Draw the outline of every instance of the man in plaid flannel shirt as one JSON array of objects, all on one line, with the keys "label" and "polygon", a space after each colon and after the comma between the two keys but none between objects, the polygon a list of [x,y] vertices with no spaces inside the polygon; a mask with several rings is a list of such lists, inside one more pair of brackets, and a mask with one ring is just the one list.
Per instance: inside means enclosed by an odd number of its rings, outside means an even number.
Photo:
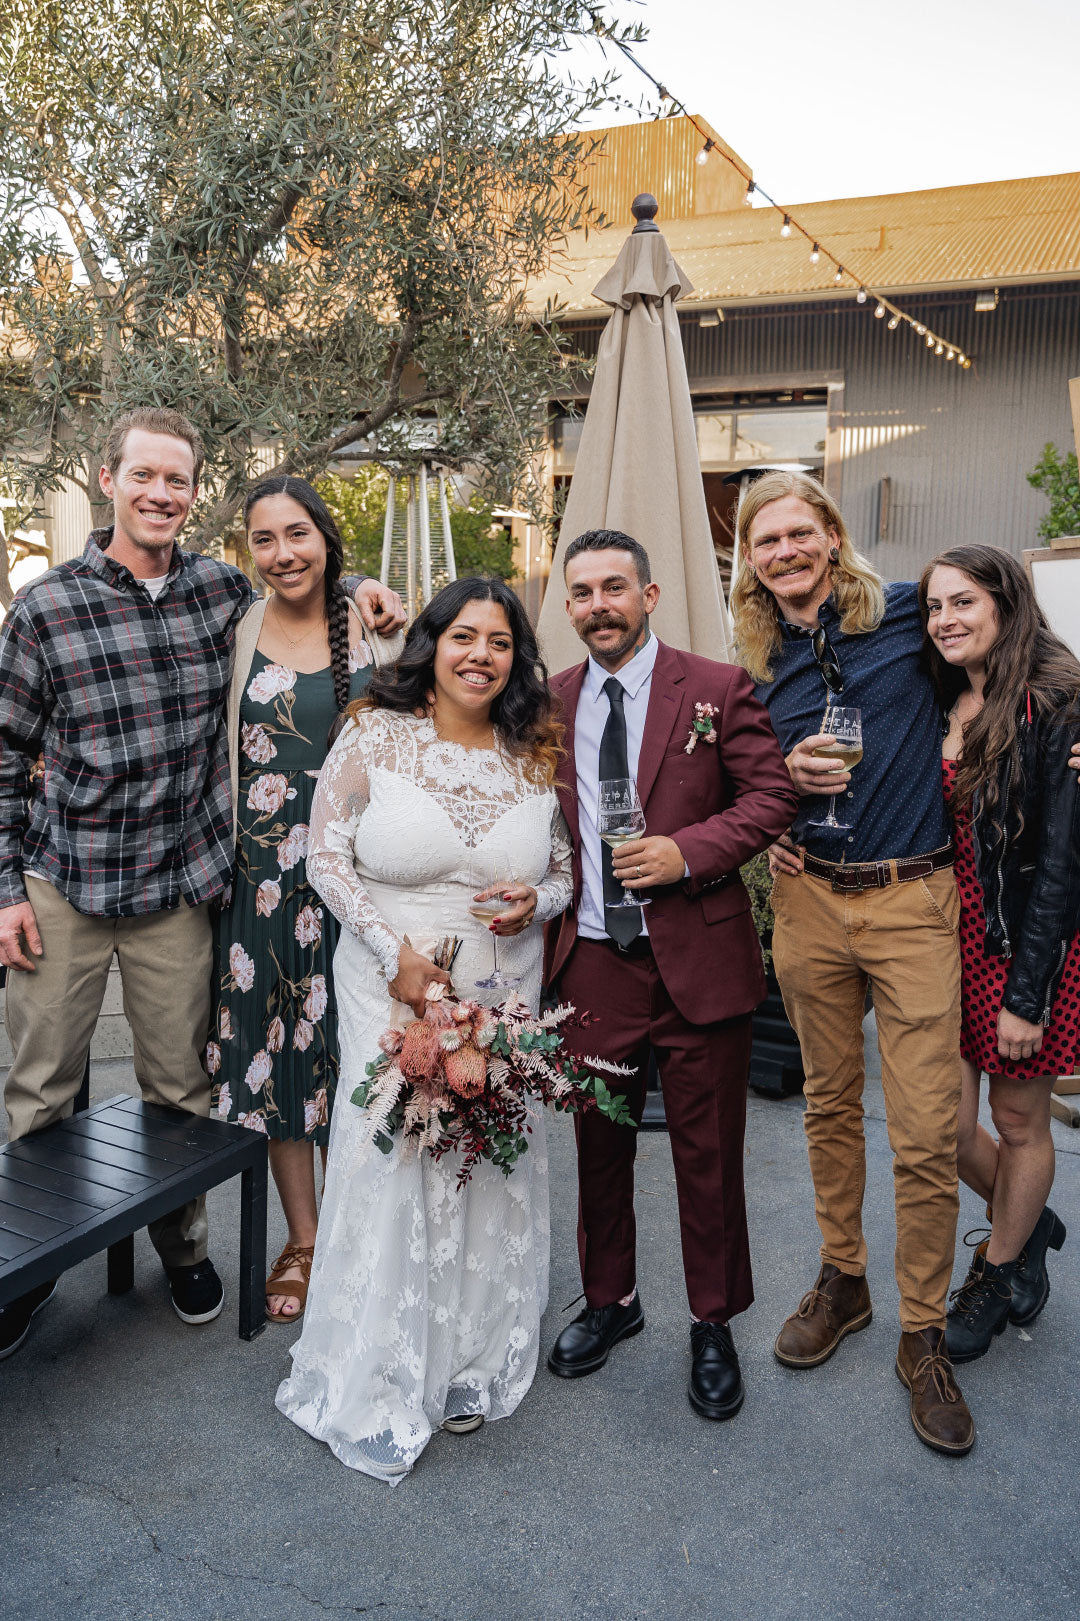
[{"label": "man in plaid flannel shirt", "polygon": [[[234,853],[225,712],[235,629],[256,594],[241,571],[175,545],[196,494],[204,453],[195,428],[177,412],[149,409],[127,413],[109,431],[100,486],[114,507],[114,527],[93,532],[82,557],[54,568],[16,594],[0,635],[0,962],[8,969],[6,1015],[14,1057],[5,1092],[12,1141],[71,1112],[115,951],[119,962],[127,1017],[133,1030],[135,1070],[144,1098],[206,1115],[211,1087],[201,1062],[210,1010],[211,942],[209,906],[229,888]],[[186,1322],[209,1322],[221,1309],[224,1291],[207,1254],[205,1204],[201,1198],[151,1225],[150,1234],[168,1274],[174,1308]],[[0,1358],[16,1349],[55,1286],[49,1283],[0,1310]],[[355,592],[367,624],[388,631],[405,621],[399,598],[368,579]],[[44,773],[31,790],[30,770],[40,756]]]}]

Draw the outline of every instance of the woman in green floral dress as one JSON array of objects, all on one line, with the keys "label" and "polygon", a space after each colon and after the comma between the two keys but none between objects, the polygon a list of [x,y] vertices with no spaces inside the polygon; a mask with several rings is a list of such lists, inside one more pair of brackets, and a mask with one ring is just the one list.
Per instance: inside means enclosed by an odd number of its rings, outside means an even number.
[{"label": "woman in green floral dress", "polygon": [[375,659],[340,579],[343,563],[341,540],[331,515],[316,491],[302,480],[278,477],[255,484],[244,506],[251,557],[272,595],[253,606],[238,630],[229,720],[236,830],[236,862],[231,900],[219,916],[216,932],[214,1020],[207,1052],[217,1115],[268,1135],[270,1163],[288,1224],[289,1241],[267,1280],[267,1313],[275,1321],[296,1321],[304,1307],[317,1221],[314,1148],[326,1149],[337,1076],[337,1033],[331,974],[339,925],[307,883],[305,861],[311,800],[339,715],[370,681]]}]

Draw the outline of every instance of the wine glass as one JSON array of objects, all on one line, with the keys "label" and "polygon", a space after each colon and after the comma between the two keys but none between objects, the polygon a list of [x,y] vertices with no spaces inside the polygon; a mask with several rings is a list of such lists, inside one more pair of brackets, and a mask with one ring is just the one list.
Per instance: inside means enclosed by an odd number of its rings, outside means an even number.
[{"label": "wine glass", "polygon": [[[645,831],[645,815],[638,796],[635,780],[628,778],[601,779],[599,786],[598,815],[598,828],[601,840],[613,851],[623,844],[640,839]],[[624,890],[622,899],[612,905],[627,907],[639,907],[651,903],[651,898],[630,890]]]},{"label": "wine glass", "polygon": [[[859,708],[830,705],[826,710],[821,729],[822,733],[829,734],[830,741],[815,747],[812,751],[814,757],[836,761],[841,770],[849,771],[861,761],[863,752],[862,739],[861,712]],[[837,790],[831,794],[828,815],[823,819],[809,821],[810,826],[842,830],[849,829],[852,824],[837,820],[835,813]]]},{"label": "wine glass", "polygon": [[[502,893],[515,882],[512,864],[503,853],[492,853],[472,862],[470,868],[470,880],[474,893],[469,902],[469,912],[475,919],[489,924],[505,911],[507,903],[502,899]],[[474,980],[474,986],[484,989],[508,989],[520,985],[522,976],[509,974],[499,969],[498,954],[498,935],[491,931],[493,955],[493,971],[487,978]],[[476,900],[475,895],[496,887],[497,893],[482,900]]]}]

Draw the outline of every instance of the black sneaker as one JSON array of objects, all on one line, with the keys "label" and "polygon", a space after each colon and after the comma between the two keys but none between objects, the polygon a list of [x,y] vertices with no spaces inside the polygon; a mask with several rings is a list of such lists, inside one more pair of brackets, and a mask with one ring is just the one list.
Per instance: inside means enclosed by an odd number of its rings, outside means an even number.
[{"label": "black sneaker", "polygon": [[1050,1207],[1046,1206],[1016,1263],[1012,1289],[1012,1304],[1008,1319],[1015,1325],[1026,1326],[1035,1320],[1045,1305],[1051,1290],[1046,1265],[1047,1248],[1061,1249],[1067,1236],[1064,1224]]},{"label": "black sneaker", "polygon": [[994,1337],[1002,1333],[1007,1325],[1012,1301],[1012,1279],[1016,1262],[1007,1262],[996,1266],[986,1260],[985,1242],[976,1249],[964,1284],[950,1296],[951,1303],[946,1320],[946,1345],[950,1359],[955,1364],[968,1362],[984,1355],[989,1349]]},{"label": "black sneaker", "polygon": [[204,1324],[216,1318],[222,1310],[224,1302],[223,1285],[211,1261],[207,1259],[192,1266],[182,1267],[165,1267],[174,1309],[181,1320],[189,1324]]},{"label": "black sneaker", "polygon": [[18,1350],[28,1336],[32,1319],[51,1298],[56,1289],[58,1280],[54,1279],[42,1284],[0,1308],[0,1360],[6,1359]]}]

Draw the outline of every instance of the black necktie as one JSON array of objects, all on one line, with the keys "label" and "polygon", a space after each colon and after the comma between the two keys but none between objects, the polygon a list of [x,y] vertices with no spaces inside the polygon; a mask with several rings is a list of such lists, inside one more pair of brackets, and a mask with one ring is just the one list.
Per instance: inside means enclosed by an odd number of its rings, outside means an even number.
[{"label": "black necktie", "polygon": [[[617,677],[608,677],[603,689],[609,701],[610,711],[601,740],[599,755],[599,780],[629,779],[624,701],[625,691]],[[602,844],[601,852],[606,931],[620,946],[627,947],[642,931],[642,913],[639,907],[630,908],[619,905],[626,892],[613,873],[613,850],[606,844]]]}]

